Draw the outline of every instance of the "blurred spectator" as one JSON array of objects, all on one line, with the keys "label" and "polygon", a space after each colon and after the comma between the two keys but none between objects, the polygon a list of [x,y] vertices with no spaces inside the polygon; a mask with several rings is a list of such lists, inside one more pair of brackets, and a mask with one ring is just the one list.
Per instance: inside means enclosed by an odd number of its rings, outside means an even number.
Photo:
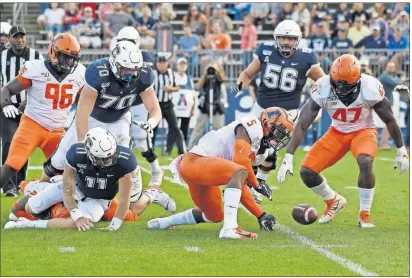
[{"label": "blurred spectator", "polygon": [[325,34],[328,38],[329,36],[329,29],[330,31],[329,23],[331,19],[331,15],[329,13],[329,9],[328,9],[326,4],[324,3],[313,3],[312,5],[312,9],[311,13],[312,21],[311,34],[315,33],[316,32],[317,24],[321,22],[324,27]]},{"label": "blurred spectator", "polygon": [[298,3],[296,8],[292,15],[292,20],[296,22],[304,31],[302,32],[304,37],[308,37],[309,35],[310,29],[311,15],[309,11],[306,7],[306,3]]},{"label": "blurred spectator", "polygon": [[[401,85],[405,81],[404,78],[405,77],[401,78],[397,75],[395,63],[391,62],[389,62],[386,67],[386,71],[382,73],[380,77],[378,78],[379,80],[382,84],[385,91],[385,96],[390,102],[392,106],[393,104],[393,97],[392,93],[394,89],[397,85]],[[382,136],[381,143],[379,147],[382,149],[390,149],[389,142],[390,135],[386,127],[384,127],[382,132]]]},{"label": "blurred spectator", "polygon": [[363,3],[354,3],[352,9],[353,11],[351,15],[351,22],[353,22],[355,21],[357,17],[359,17],[363,18],[366,23],[368,22],[370,18],[368,14],[364,9]]},{"label": "blurred spectator", "polygon": [[389,12],[385,7],[383,3],[377,3],[370,9],[370,13],[371,17],[373,17],[372,15],[374,12],[377,13],[377,18],[382,18],[383,20],[387,20],[389,15]]},{"label": "blurred spectator", "polygon": [[137,15],[135,10],[131,3],[125,3],[124,11],[129,14],[135,19],[137,19]]},{"label": "blurred spectator", "polygon": [[343,2],[339,4],[338,8],[334,14],[333,15],[333,19],[335,24],[337,24],[339,22],[344,22],[348,23],[351,22],[351,15],[350,10],[347,3],[345,2]]},{"label": "blurred spectator", "polygon": [[[347,37],[346,32],[347,32],[345,27],[340,27],[342,28],[339,28],[337,37],[336,37],[332,40],[331,47],[334,51],[336,54],[336,50],[339,52],[344,52],[353,47],[352,41],[348,38]],[[337,53],[337,55],[341,55],[345,53]]]},{"label": "blurred spectator", "polygon": [[72,29],[72,27],[76,26],[81,21],[82,17],[82,13],[79,9],[78,3],[69,3],[68,5],[68,9],[65,14],[64,20],[65,26],[65,30],[71,32],[69,31],[73,32]]},{"label": "blurred spectator", "polygon": [[390,33],[394,33],[395,29],[395,26],[401,28],[402,32],[402,35],[406,37],[409,37],[410,31],[409,16],[407,12],[402,10],[392,22],[391,25],[392,27]]},{"label": "blurred spectator", "polygon": [[231,3],[232,7],[227,7],[227,9],[226,9],[228,14],[233,14],[234,21],[235,20],[241,20],[243,17],[251,12],[251,7],[253,6],[249,3],[239,3],[237,4],[232,4]]},{"label": "blurred spectator", "polygon": [[190,27],[194,35],[195,33],[199,38],[202,46],[204,45],[205,41],[205,35],[208,22],[208,21],[205,15],[201,13],[200,12],[198,7],[197,4],[190,4],[189,7],[187,14],[183,17],[183,26],[186,27]]},{"label": "blurred spectator", "polygon": [[97,3],[81,3],[80,6],[81,4],[81,9],[83,12],[86,7],[90,7],[92,9],[93,15],[94,18],[98,18],[96,17],[97,15],[96,11],[97,9]]},{"label": "blurred spectator", "polygon": [[399,14],[400,12],[405,11],[407,14],[408,16],[410,13],[410,4],[405,2],[401,3],[399,3],[393,4],[392,9],[391,18],[396,18]]},{"label": "blurred spectator", "polygon": [[216,4],[212,12],[212,17],[209,18],[207,30],[208,33],[212,33],[212,27],[214,22],[218,20],[220,22],[221,26],[221,30],[225,33],[233,30],[233,25],[231,20],[227,15],[221,4]]},{"label": "blurred spectator", "polygon": [[139,17],[136,22],[137,22],[137,29],[141,37],[140,48],[143,49],[149,50],[153,50],[155,43],[156,30],[155,32],[157,22],[151,16],[151,12],[150,7],[146,6],[142,8],[142,17]]},{"label": "blurred spectator", "polygon": [[114,4],[112,3],[101,3],[100,2],[98,11],[99,19],[99,20],[103,22],[107,20],[106,17],[109,13],[110,14],[114,12]]},{"label": "blurred spectator", "polygon": [[122,3],[116,3],[112,6],[114,7],[114,12],[110,14],[106,15],[105,28],[105,39],[104,44],[107,49],[110,45],[111,40],[115,37],[120,30],[122,28],[126,26],[135,26],[135,19],[129,14],[123,11],[123,7]]},{"label": "blurred spectator", "polygon": [[315,34],[309,37],[309,43],[308,47],[316,51],[319,56],[319,61],[320,59],[322,69],[325,71],[330,68],[330,59],[322,52],[326,49],[329,49],[329,40],[325,33],[325,31],[324,22],[319,22],[316,27]]},{"label": "blurred spectator", "polygon": [[156,28],[160,28],[166,26],[172,26],[171,22],[176,16],[175,12],[173,10],[173,5],[168,3],[162,3],[160,7],[160,11],[159,20],[156,24]]},{"label": "blurred spectator", "polygon": [[152,12],[152,16],[155,20],[159,20],[160,18],[160,8],[161,4],[159,3],[155,3],[154,5],[153,3]]},{"label": "blurred spectator", "polygon": [[176,86],[179,86],[179,91],[173,94],[173,100],[175,113],[178,120],[180,120],[180,130],[182,131],[184,140],[187,145],[188,141],[188,133],[191,117],[193,117],[195,112],[196,103],[195,87],[191,76],[186,74],[188,67],[188,61],[182,57],[177,60]]},{"label": "blurred spectator", "polygon": [[385,49],[386,47],[386,42],[380,33],[380,26],[378,25],[373,25],[372,28],[372,34],[368,36],[365,37],[357,43],[355,44],[355,48],[358,48],[363,47],[366,49]]},{"label": "blurred spectator", "polygon": [[361,73],[366,74],[373,76],[372,70],[369,67],[369,60],[365,59],[361,59],[360,62],[361,69]]},{"label": "blurred spectator", "polygon": [[[207,49],[222,51],[222,50],[231,50],[231,37],[227,34],[223,33],[221,28],[222,24],[221,24],[220,20],[215,20],[212,27],[212,34],[209,34],[206,36],[205,43]],[[205,64],[208,64],[211,60],[216,61],[219,65],[223,65],[223,63],[228,54],[227,51],[224,53],[215,53],[211,56],[206,56],[202,57],[201,62],[203,71]]]},{"label": "blurred spectator", "polygon": [[[386,40],[388,40],[388,33],[389,31],[388,24],[384,18],[383,17],[379,17],[378,13],[374,11],[371,15],[370,26],[379,25],[380,27],[380,32],[382,37]],[[369,30],[372,31],[372,29]]]},{"label": "blurred spectator", "polygon": [[[5,22],[1,22],[0,25],[0,52],[10,47],[9,38],[9,34],[10,30],[12,27],[9,23]],[[1,75],[0,73],[0,77],[1,79]]]},{"label": "blurred spectator", "polygon": [[269,5],[266,3],[253,3],[252,5],[251,14],[254,20],[255,27],[256,25],[260,31],[261,30],[263,26],[265,20],[268,16],[269,12]]},{"label": "blurred spectator", "polygon": [[365,26],[363,25],[364,23],[363,19],[361,17],[357,17],[359,18],[356,18],[353,25],[348,31],[348,38],[352,40],[352,43],[355,45],[365,37],[369,35],[370,33],[369,29]]},{"label": "blurred spectator", "polygon": [[78,26],[77,30],[80,36],[79,39],[82,48],[90,48],[88,47],[97,48],[101,48],[102,46],[101,33],[102,35],[102,24],[99,20],[95,19],[93,15],[93,11],[91,7],[86,7],[84,10],[84,18]]},{"label": "blurred spectator", "polygon": [[349,24],[344,15],[339,15],[337,20],[338,20],[336,24],[335,23],[335,28],[331,35],[331,39],[333,39],[338,36],[338,33],[340,29],[343,29],[348,30],[350,25]]},{"label": "blurred spectator", "polygon": [[243,50],[243,68],[245,68],[249,65],[253,58],[253,51],[257,46],[257,33],[256,26],[252,23],[253,17],[251,16],[245,16],[244,19],[244,24],[242,29],[241,30],[241,50]]},{"label": "blurred spectator", "polygon": [[136,19],[143,17],[143,12],[144,8],[149,8],[150,12],[151,10],[147,3],[141,2],[140,1],[137,5],[137,9],[136,7],[135,12]]},{"label": "blurred spectator", "polygon": [[277,23],[278,23],[284,20],[292,20],[293,10],[293,5],[290,3],[284,3],[283,6],[283,8],[280,13],[279,16]]},{"label": "blurred spectator", "polygon": [[395,35],[391,35],[389,38],[388,44],[387,46],[388,50],[392,50],[389,54],[389,60],[396,63],[398,65],[400,65],[403,61],[408,52],[403,51],[401,51],[409,48],[409,41],[406,37],[402,35],[402,31],[400,27],[396,27],[395,30]]},{"label": "blurred spectator", "polygon": [[180,56],[183,56],[187,58],[189,62],[190,67],[189,72],[189,74],[193,74],[195,68],[199,63],[199,58],[197,54],[197,51],[201,48],[199,36],[195,34],[192,34],[191,26],[188,26],[184,27],[184,34],[185,35],[180,37],[178,43]]},{"label": "blurred spectator", "polygon": [[271,22],[274,26],[277,22],[280,14],[283,9],[282,8],[283,5],[279,3],[271,3],[269,4],[270,8],[270,13],[269,17],[271,21]]},{"label": "blurred spectator", "polygon": [[46,10],[44,14],[45,18],[46,25],[46,29],[48,32],[48,39],[52,39],[55,32],[56,34],[61,33],[63,30],[63,26],[65,13],[64,9],[57,7],[60,5],[57,3],[52,3],[50,4],[51,8],[47,9]]}]

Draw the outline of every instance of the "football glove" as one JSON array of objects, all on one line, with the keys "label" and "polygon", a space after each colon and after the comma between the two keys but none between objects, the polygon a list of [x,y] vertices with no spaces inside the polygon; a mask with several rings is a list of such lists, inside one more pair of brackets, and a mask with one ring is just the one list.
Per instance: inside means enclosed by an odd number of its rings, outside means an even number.
[{"label": "football glove", "polygon": [[397,149],[397,154],[394,161],[394,169],[397,169],[398,166],[400,166],[400,174],[401,174],[407,171],[409,167],[409,160],[407,152],[405,146],[402,147]]},{"label": "football glove", "polygon": [[259,193],[265,196],[271,201],[272,201],[272,191],[269,186],[266,182],[265,180],[259,179],[258,180],[259,184],[258,187],[253,188]]},{"label": "football glove", "polygon": [[400,96],[401,96],[403,100],[404,99],[408,100],[409,98],[409,88],[407,86],[403,85],[398,85],[394,88],[393,92],[394,91],[398,92]]},{"label": "football glove", "polygon": [[150,139],[151,138],[155,135],[154,134],[153,129],[150,123],[148,122],[137,121],[133,120],[132,123],[138,126],[142,129],[146,131]]},{"label": "football glove", "polygon": [[293,155],[288,153],[286,153],[283,160],[281,165],[279,168],[277,176],[277,179],[279,183],[284,183],[286,180],[286,175],[289,171],[289,175],[292,176],[293,176]]},{"label": "football glove", "polygon": [[19,115],[19,111],[15,106],[10,104],[3,107],[3,112],[6,118],[15,118]]},{"label": "football glove", "polygon": [[237,84],[231,87],[230,90],[229,90],[232,95],[237,96],[242,89],[242,82],[239,84]]},{"label": "football glove", "polygon": [[270,214],[268,214],[264,212],[258,219],[259,227],[260,225],[260,230],[271,231],[273,231],[276,223],[276,220],[274,216]]}]

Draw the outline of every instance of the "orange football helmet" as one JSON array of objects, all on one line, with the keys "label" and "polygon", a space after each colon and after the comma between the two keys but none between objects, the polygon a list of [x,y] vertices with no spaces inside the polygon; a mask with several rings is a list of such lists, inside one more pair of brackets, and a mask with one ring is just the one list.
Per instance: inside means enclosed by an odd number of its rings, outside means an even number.
[{"label": "orange football helmet", "polygon": [[271,147],[277,150],[279,150],[287,145],[291,137],[291,134],[294,128],[294,124],[292,119],[288,112],[282,108],[276,107],[266,108],[261,114],[260,119],[262,125],[263,131],[263,143],[267,149]]},{"label": "orange football helmet", "polygon": [[337,96],[345,100],[349,100],[358,93],[360,88],[360,84],[361,70],[360,63],[356,57],[352,55],[348,54],[344,54],[336,59],[333,63],[330,70],[330,81],[332,89]]},{"label": "orange football helmet", "polygon": [[81,50],[80,45],[77,39],[73,35],[66,33],[58,33],[49,44],[48,53],[50,60],[52,64],[59,72],[64,73],[73,73],[76,68],[81,57]]}]

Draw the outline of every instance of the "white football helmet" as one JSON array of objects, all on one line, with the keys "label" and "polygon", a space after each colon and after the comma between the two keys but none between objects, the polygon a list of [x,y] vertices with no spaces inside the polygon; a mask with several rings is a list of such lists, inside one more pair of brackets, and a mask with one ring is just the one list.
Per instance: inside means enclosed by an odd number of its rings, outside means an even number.
[{"label": "white football helmet", "polygon": [[13,27],[8,23],[6,22],[1,22],[0,25],[0,34],[9,36],[10,29]]},{"label": "white football helmet", "polygon": [[91,160],[92,164],[100,168],[104,168],[112,166],[116,163],[118,155],[117,148],[117,144],[113,135],[108,131],[100,127],[95,127],[88,131],[85,137],[85,147],[87,154],[88,158]]},{"label": "white football helmet", "polygon": [[140,47],[140,37],[139,33],[135,28],[130,26],[125,26],[127,27],[123,27],[119,32],[117,36],[117,42],[124,41],[130,41],[134,43],[138,47]]},{"label": "white football helmet", "polygon": [[140,75],[141,70],[143,69],[144,65],[143,57],[140,49],[133,43],[129,41],[121,41],[116,44],[110,55],[109,60],[111,67],[111,69],[116,78],[126,82],[126,87],[129,87],[132,81],[135,81]]},{"label": "white football helmet", "polygon": [[[294,52],[298,48],[299,42],[302,36],[302,34],[301,30],[299,26],[295,21],[291,20],[285,20],[281,22],[280,22],[275,29],[273,34],[275,42],[275,45],[279,52],[284,56],[288,56]],[[279,38],[282,37],[291,37],[296,38],[296,41],[294,45],[293,45],[291,49],[289,46],[282,45],[281,46]]]}]

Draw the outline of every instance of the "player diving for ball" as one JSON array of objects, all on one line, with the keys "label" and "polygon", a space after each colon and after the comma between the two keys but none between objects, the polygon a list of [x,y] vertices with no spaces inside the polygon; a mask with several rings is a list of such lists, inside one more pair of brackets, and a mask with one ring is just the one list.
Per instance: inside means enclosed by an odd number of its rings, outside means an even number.
[{"label": "player diving for ball", "polygon": [[[264,109],[271,107],[280,107],[288,111],[294,121],[298,119],[299,114],[298,109],[300,103],[302,91],[308,77],[315,81],[324,76],[325,74],[320,65],[317,55],[310,49],[298,49],[298,45],[302,35],[299,25],[295,22],[291,20],[285,20],[278,24],[273,34],[274,38],[274,42],[266,42],[259,45],[252,61],[249,65],[239,76],[236,85],[232,89],[232,93],[237,94],[243,89],[247,88],[256,75],[260,73],[261,82],[258,88],[257,95],[257,99],[252,109],[252,114],[258,118]],[[276,169],[276,150],[272,150],[266,160],[258,169],[257,176],[259,183],[264,183],[266,180],[270,171]],[[260,203],[262,199],[262,195],[254,193],[255,200]]]},{"label": "player diving for ball", "polygon": [[[63,210],[54,213],[58,217],[48,220],[39,220],[31,221],[25,218],[20,218],[16,221],[10,221],[5,225],[5,229],[28,228],[75,228],[85,231],[89,229],[105,215],[106,220],[111,218],[110,226],[100,229],[113,231],[119,229],[128,211],[132,184],[132,173],[138,165],[134,154],[129,148],[117,145],[114,137],[107,130],[98,127],[90,129],[85,137],[85,142],[74,144],[67,153],[62,183],[53,184],[38,192],[27,201],[25,212],[33,216],[38,216],[54,205],[63,201],[65,206],[70,213],[70,217],[65,219]],[[106,212],[118,192],[119,200],[114,215]],[[175,210],[175,202],[169,197],[164,204],[157,203],[171,212]],[[146,199],[156,198],[160,191],[154,188],[145,191]],[[148,200],[136,203],[141,205],[141,214],[148,204]]]},{"label": "player diving for ball", "polygon": [[[215,131],[211,131],[201,138],[198,144],[186,154],[180,156],[171,163],[170,168],[177,183],[182,179],[188,184],[192,200],[197,207],[165,218],[152,219],[148,223],[148,229],[166,229],[174,225],[193,224],[208,222],[224,222],[218,238],[225,239],[250,239],[257,238],[257,234],[245,231],[237,225],[237,213],[240,202],[256,217],[262,230],[274,230],[275,218],[266,212],[255,202],[247,184],[253,187],[259,192],[271,199],[272,195],[270,187],[265,183],[259,183],[252,169],[252,165],[258,165],[267,157],[269,148],[281,149],[288,143],[293,127],[293,121],[285,110],[281,108],[274,107],[263,110],[259,118],[251,116],[235,121],[224,127]],[[221,185],[227,185],[223,198],[224,207],[222,207]]]},{"label": "player diving for ball", "polygon": [[332,125],[327,132],[313,146],[303,160],[300,175],[306,186],[325,200],[326,208],[318,222],[322,224],[331,222],[336,213],[347,204],[345,198],[331,189],[321,172],[337,163],[350,150],[357,162],[360,171],[358,181],[358,185],[360,201],[360,209],[358,217],[358,226],[364,228],[373,228],[370,217],[370,212],[374,195],[375,181],[375,175],[373,169],[373,162],[378,149],[376,123],[373,116],[374,111],[385,124],[397,147],[394,168],[400,167],[400,173],[406,172],[409,167],[409,158],[405,147],[403,143],[401,131],[393,115],[390,102],[385,97],[385,93],[382,85],[376,78],[360,72],[360,63],[354,55],[345,54],[335,60],[331,67],[330,74],[321,78],[313,85],[310,96],[303,108],[299,119],[294,130],[283,161],[278,172],[278,180],[281,184],[285,181],[287,173],[293,174],[293,155],[301,142],[307,129],[315,118],[321,108],[325,109],[332,118]]}]

